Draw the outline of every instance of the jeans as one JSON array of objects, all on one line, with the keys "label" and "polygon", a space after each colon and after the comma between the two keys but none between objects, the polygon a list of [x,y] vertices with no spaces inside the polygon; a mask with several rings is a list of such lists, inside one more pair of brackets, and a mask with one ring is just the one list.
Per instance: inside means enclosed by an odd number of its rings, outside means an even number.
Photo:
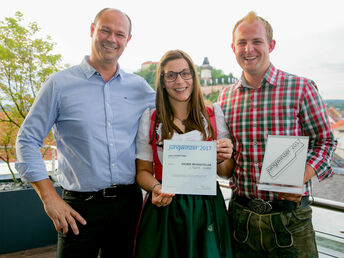
[{"label": "jeans", "polygon": [[293,210],[267,214],[258,214],[253,212],[242,206],[234,201],[231,201],[229,212],[233,251],[234,257],[313,257],[318,257],[318,253],[315,238],[315,234],[312,223],[312,211],[309,205],[305,207]]},{"label": "jeans", "polygon": [[108,198],[100,198],[82,199],[71,196],[63,195],[63,199],[85,219],[87,224],[84,226],[77,222],[78,227],[80,232],[79,235],[75,235],[70,228],[67,234],[58,233],[57,257],[90,258],[96,258],[98,254],[102,257],[132,257],[133,253],[133,246],[137,223],[142,204],[142,193],[139,187],[132,192],[120,196]]}]

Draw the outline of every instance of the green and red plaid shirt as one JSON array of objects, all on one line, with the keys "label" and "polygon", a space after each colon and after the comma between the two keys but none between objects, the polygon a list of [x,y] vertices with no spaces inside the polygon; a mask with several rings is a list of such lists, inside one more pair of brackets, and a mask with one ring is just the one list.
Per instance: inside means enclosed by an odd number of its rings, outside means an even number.
[{"label": "green and red plaid shirt", "polygon": [[[272,200],[277,199],[277,193],[256,190],[260,176],[265,149],[265,145],[268,135],[309,136],[309,145],[307,157],[307,162],[316,172],[319,181],[333,175],[333,171],[330,165],[331,158],[336,147],[336,141],[333,137],[324,104],[318,92],[316,84],[311,80],[286,73],[277,69],[271,64],[260,87],[256,89],[243,86],[243,82],[239,80],[236,84],[223,90],[219,96],[218,101],[223,110],[236,153],[234,157],[237,164],[230,182],[231,187],[237,195],[252,198],[261,198],[265,200]],[[306,194],[311,195],[311,179],[306,185]]]}]

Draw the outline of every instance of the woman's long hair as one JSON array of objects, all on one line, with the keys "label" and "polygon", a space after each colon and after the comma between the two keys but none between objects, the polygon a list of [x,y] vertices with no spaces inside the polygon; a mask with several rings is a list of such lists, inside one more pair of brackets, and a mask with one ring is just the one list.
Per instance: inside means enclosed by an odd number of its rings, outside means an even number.
[{"label": "woman's long hair", "polygon": [[[207,135],[204,126],[201,113],[206,118],[209,130],[209,136],[213,139],[215,139],[215,133],[210,121],[204,102],[197,70],[191,58],[184,52],[180,50],[170,50],[162,57],[158,65],[156,76],[156,117],[154,127],[155,129],[158,122],[162,123],[160,142],[166,139],[171,139],[175,131],[181,134],[181,130],[173,123],[174,119],[174,113],[169,101],[168,94],[165,87],[165,83],[163,75],[164,73],[164,68],[168,62],[178,59],[184,59],[188,64],[193,76],[193,88],[188,105],[188,114],[189,114],[185,123],[185,133],[193,130],[197,130],[201,132],[203,136],[203,140],[207,140]],[[151,142],[156,135],[155,130],[153,130],[153,134],[151,137]]]}]

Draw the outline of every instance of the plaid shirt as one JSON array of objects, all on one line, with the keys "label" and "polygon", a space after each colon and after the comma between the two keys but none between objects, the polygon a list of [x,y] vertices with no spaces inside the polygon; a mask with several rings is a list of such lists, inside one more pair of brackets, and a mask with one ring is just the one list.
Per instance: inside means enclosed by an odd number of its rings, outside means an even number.
[{"label": "plaid shirt", "polygon": [[[234,157],[237,164],[230,182],[231,187],[237,195],[252,198],[261,198],[267,200],[277,199],[277,193],[262,191],[258,191],[257,186],[260,176],[265,149],[265,145],[268,135],[282,135],[299,136],[304,135],[309,136],[309,145],[307,157],[307,162],[316,172],[319,181],[333,175],[333,170],[329,164],[336,146],[336,141],[333,137],[324,104],[318,92],[316,84],[311,80],[286,73],[277,69],[271,64],[267,71],[259,88],[245,87],[245,83],[239,80],[236,84],[223,90],[219,96],[218,101],[223,110],[236,153]],[[311,195],[311,180],[306,183],[306,194]]]}]

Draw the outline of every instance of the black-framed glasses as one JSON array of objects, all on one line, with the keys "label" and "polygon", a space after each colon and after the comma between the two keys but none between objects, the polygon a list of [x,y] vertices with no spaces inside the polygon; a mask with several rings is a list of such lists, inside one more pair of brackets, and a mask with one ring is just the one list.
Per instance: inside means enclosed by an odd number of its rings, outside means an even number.
[{"label": "black-framed glasses", "polygon": [[189,69],[183,69],[182,71],[178,72],[169,71],[166,73],[161,74],[161,75],[167,83],[168,82],[172,82],[176,81],[176,80],[179,74],[184,80],[189,80],[193,78],[193,71]]}]

